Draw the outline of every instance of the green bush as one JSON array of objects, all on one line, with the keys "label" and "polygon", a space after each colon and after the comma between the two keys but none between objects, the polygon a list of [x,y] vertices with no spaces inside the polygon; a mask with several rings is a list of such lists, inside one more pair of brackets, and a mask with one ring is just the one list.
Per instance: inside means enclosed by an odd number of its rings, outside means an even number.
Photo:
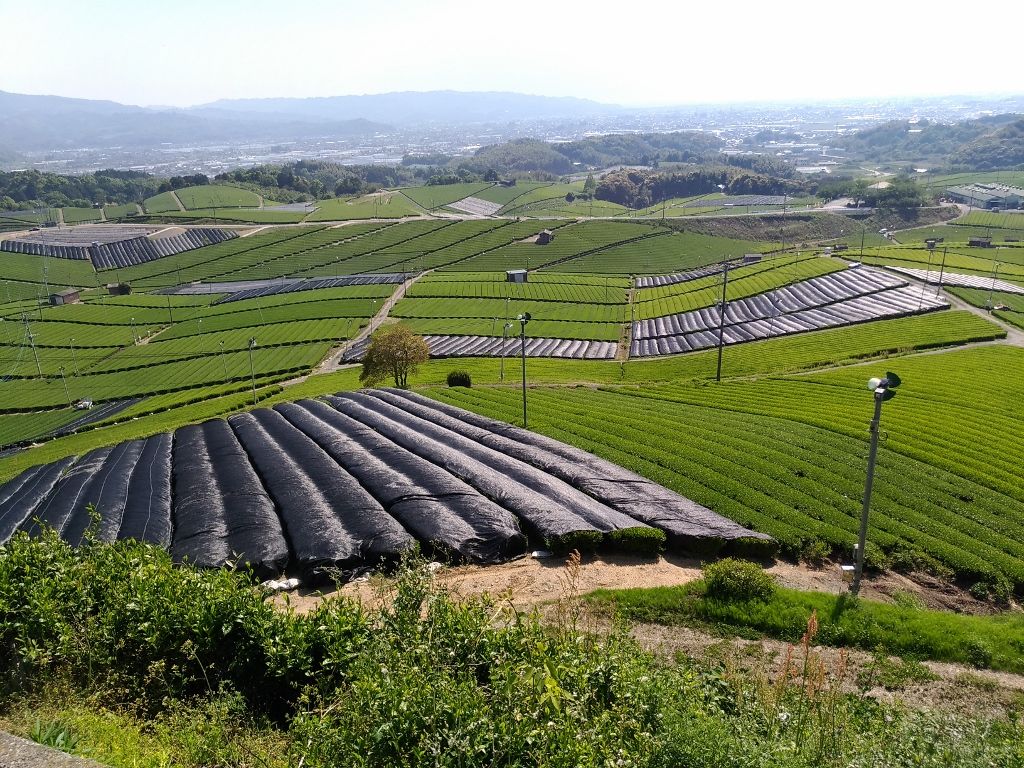
[{"label": "green bush", "polygon": [[727,558],[705,566],[703,570],[707,597],[727,601],[769,601],[777,590],[777,585],[773,577],[756,564],[748,561]]},{"label": "green bush", "polygon": [[447,374],[447,383],[448,387],[464,387],[468,388],[472,386],[471,376],[469,372],[462,370],[457,371],[452,371]]},{"label": "green bush", "polygon": [[656,556],[664,550],[667,537],[663,531],[655,528],[641,528],[629,528],[613,531],[607,535],[606,540],[608,548],[614,551],[633,553],[652,557]]}]

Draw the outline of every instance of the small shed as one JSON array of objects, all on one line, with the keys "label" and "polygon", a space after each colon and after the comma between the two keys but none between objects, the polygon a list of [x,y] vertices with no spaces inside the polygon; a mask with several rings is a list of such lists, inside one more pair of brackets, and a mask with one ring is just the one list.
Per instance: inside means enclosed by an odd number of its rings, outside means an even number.
[{"label": "small shed", "polygon": [[759,253],[749,253],[743,255],[742,260],[742,264],[751,264],[758,263],[763,259],[763,255]]},{"label": "small shed", "polygon": [[991,237],[970,237],[968,241],[968,247],[991,247]]},{"label": "small shed", "polygon": [[536,240],[536,244],[541,245],[545,245],[550,243],[554,238],[554,233],[548,229],[543,229],[537,236]]},{"label": "small shed", "polygon": [[129,295],[132,293],[132,289],[129,283],[122,282],[118,283],[110,283],[105,286],[109,295],[115,296],[124,295]]},{"label": "small shed", "polygon": [[51,305],[55,306],[78,303],[80,302],[80,294],[79,290],[70,288],[50,295],[49,299]]},{"label": "small shed", "polygon": [[524,269],[516,269],[506,271],[506,281],[512,283],[528,283],[528,271]]}]

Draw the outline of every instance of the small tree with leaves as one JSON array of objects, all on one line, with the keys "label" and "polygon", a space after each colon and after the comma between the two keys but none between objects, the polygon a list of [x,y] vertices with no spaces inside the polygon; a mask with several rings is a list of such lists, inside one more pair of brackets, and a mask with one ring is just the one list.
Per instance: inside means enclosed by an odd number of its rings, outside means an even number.
[{"label": "small tree with leaves", "polygon": [[391,376],[397,388],[407,388],[408,374],[416,372],[419,365],[429,360],[429,348],[424,338],[413,333],[407,326],[400,324],[393,324],[380,329],[373,334],[364,357],[360,381],[363,385],[374,386]]}]

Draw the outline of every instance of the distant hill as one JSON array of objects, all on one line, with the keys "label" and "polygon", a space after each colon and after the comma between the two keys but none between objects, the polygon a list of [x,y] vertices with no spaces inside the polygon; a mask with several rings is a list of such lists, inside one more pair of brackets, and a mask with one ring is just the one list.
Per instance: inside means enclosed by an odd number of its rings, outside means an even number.
[{"label": "distant hill", "polygon": [[[997,167],[1011,167],[1021,162],[1021,139],[1019,129],[1015,130],[1011,125],[1020,121],[1020,115],[1002,114],[947,124],[924,120],[913,122],[904,120],[890,121],[837,139],[836,145],[847,149],[848,157],[875,162],[918,162],[935,166],[952,166],[975,170]],[[1016,150],[1008,146],[999,147],[1001,142],[1018,145]]]},{"label": "distant hill", "polygon": [[361,119],[343,120],[313,119],[218,110],[201,111],[145,108],[120,104],[116,102],[17,94],[0,91],[0,155],[12,156],[23,152],[82,147],[136,146],[140,147],[198,142],[265,140],[319,136],[353,136],[391,130],[390,126]]},{"label": "distant hill", "polygon": [[616,112],[622,108],[579,98],[538,96],[507,92],[428,91],[307,98],[274,98],[221,100],[194,108],[189,112],[202,114],[210,111],[285,116],[296,118],[345,120],[359,118],[399,125],[422,123],[438,123],[457,124],[520,120],[585,117]]}]

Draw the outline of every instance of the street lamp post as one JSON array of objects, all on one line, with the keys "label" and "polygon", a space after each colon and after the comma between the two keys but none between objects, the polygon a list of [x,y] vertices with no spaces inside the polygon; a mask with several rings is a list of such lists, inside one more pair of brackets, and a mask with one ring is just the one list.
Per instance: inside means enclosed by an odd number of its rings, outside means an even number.
[{"label": "street lamp post", "polygon": [[876,462],[882,403],[896,395],[894,389],[900,385],[901,381],[897,375],[887,371],[885,378],[873,378],[868,381],[868,388],[873,392],[874,402],[874,412],[870,427],[870,445],[857,548],[855,554],[855,569],[850,591],[854,596],[858,594],[863,571],[870,504]]},{"label": "street lamp post", "polygon": [[254,407],[257,403],[257,397],[253,358],[253,351],[256,346],[256,337],[250,337],[248,344],[248,349],[250,366]]},{"label": "street lamp post", "polygon": [[524,429],[528,428],[527,411],[527,396],[526,373],[526,354],[525,331],[526,326],[531,318],[531,314],[527,312],[518,315],[517,318],[521,325],[521,330],[520,334],[521,340],[522,378],[523,421]]}]

